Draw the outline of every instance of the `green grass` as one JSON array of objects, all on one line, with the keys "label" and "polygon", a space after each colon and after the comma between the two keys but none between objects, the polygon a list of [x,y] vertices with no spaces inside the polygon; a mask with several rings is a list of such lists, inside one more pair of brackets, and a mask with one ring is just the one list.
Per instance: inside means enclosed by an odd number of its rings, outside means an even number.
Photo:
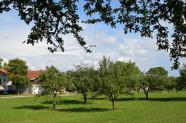
[{"label": "green grass", "polygon": [[133,96],[124,96],[118,99],[116,103],[116,110],[114,111],[111,110],[111,103],[107,100],[101,97],[94,100],[89,100],[89,102],[86,106],[82,102],[81,96],[71,96],[59,97],[62,99],[61,103],[57,107],[56,111],[51,110],[51,104],[46,104],[41,103],[41,99],[37,99],[32,97],[20,98],[14,98],[6,99],[0,98],[0,123],[186,123],[186,92],[177,92],[179,93],[173,92],[169,93],[163,92],[165,93],[156,93],[150,94],[151,100],[147,101],[143,99],[144,95],[142,94],[137,94]]}]

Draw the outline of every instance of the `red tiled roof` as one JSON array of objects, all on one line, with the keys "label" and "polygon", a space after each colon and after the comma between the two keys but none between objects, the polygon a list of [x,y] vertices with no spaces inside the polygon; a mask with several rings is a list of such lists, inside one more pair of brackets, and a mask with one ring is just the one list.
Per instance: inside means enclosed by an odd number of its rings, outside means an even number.
[{"label": "red tiled roof", "polygon": [[39,75],[44,71],[40,70],[36,71],[29,70],[27,74],[27,78],[28,76],[29,80],[32,80],[39,77]]},{"label": "red tiled roof", "polygon": [[6,70],[2,69],[0,69],[0,73],[6,74],[7,76],[8,72]]}]

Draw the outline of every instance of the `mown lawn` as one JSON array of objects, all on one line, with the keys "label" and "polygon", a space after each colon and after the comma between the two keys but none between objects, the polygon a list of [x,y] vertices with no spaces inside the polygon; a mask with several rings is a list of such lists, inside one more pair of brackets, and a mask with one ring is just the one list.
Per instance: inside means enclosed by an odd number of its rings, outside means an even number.
[{"label": "mown lawn", "polygon": [[143,99],[144,94],[137,94],[133,96],[124,96],[120,97],[116,103],[116,110],[114,111],[111,110],[111,103],[107,100],[105,100],[102,96],[94,100],[89,100],[88,104],[84,105],[82,102],[81,96],[71,96],[59,97],[63,100],[61,102],[57,107],[56,111],[51,110],[51,104],[44,104],[40,102],[44,99],[39,98],[39,99],[32,97],[18,98],[14,98],[6,99],[0,98],[0,123],[186,123],[186,92],[181,92],[175,93],[177,92],[164,93],[154,93],[150,95],[151,100],[147,101]]}]

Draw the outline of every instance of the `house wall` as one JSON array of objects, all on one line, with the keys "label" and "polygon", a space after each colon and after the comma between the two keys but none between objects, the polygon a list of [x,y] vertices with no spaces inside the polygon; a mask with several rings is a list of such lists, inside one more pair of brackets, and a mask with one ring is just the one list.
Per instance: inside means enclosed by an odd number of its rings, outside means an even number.
[{"label": "house wall", "polygon": [[0,73],[0,87],[1,85],[0,89],[0,93],[6,93],[6,87],[7,89],[6,85],[8,81],[7,75],[5,74]]},{"label": "house wall", "polygon": [[31,94],[35,95],[38,94],[42,94],[40,93],[44,90],[41,85],[42,84],[33,84],[31,87]]},{"label": "house wall", "polygon": [[20,87],[19,90],[21,94],[31,94],[31,87],[29,86],[25,87]]},{"label": "house wall", "polygon": [[[5,94],[12,93],[16,93],[16,89],[17,90],[15,85],[13,85],[11,81],[8,81],[8,78],[6,74],[0,73],[0,93]],[[26,87],[20,87],[19,89],[20,93],[29,94],[34,94],[32,95],[40,94],[42,94],[40,93],[44,90],[41,85],[42,84],[37,84],[37,83],[32,81],[33,84],[30,85]]]},{"label": "house wall", "polygon": [[8,81],[7,75],[3,74],[0,73],[0,84],[1,86],[5,86]]},{"label": "house wall", "polygon": [[30,96],[30,94],[34,95],[41,94],[42,91],[44,90],[40,84],[32,84],[26,87],[20,87],[19,90],[21,94],[29,94]]},{"label": "house wall", "polygon": [[44,90],[40,84],[33,84],[26,87],[23,87],[19,88],[20,93],[25,94],[30,94],[34,95],[41,94],[42,91]]}]

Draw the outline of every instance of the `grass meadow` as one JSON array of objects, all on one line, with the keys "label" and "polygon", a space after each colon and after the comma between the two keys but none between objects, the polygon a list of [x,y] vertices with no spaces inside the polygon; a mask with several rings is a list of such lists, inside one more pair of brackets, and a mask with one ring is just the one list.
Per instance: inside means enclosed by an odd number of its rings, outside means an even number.
[{"label": "grass meadow", "polygon": [[[186,92],[182,91],[183,92],[174,92],[150,93],[150,100],[146,101],[143,94],[136,94],[132,96],[121,96],[116,102],[116,110],[112,112],[112,107],[110,102],[103,97],[98,97],[95,99],[89,99],[88,104],[84,105],[81,95],[69,96],[65,96],[59,97],[59,103],[57,106],[57,110],[51,110],[52,106],[50,100],[46,98],[27,97],[21,98],[0,98],[0,123],[186,123]],[[49,101],[43,101],[47,99]]]}]

